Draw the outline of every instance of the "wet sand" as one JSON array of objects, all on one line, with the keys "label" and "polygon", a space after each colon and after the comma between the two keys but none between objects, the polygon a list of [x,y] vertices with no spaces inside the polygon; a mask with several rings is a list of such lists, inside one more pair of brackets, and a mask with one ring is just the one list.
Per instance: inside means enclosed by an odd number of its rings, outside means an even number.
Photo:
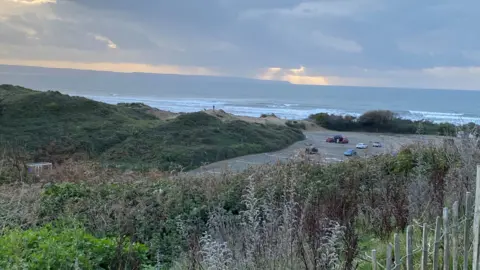
[{"label": "wet sand", "polygon": [[[391,153],[397,150],[403,145],[410,144],[414,142],[439,142],[442,140],[438,136],[418,135],[401,135],[372,133],[350,132],[339,133],[334,131],[323,130],[321,131],[305,131],[306,139],[296,143],[280,151],[249,155],[212,163],[189,172],[194,174],[204,172],[215,173],[227,170],[236,172],[241,171],[251,166],[259,165],[287,160],[300,153],[305,151],[305,148],[310,144],[319,150],[318,154],[308,156],[312,158],[329,162],[339,162],[348,158],[343,153],[348,149],[355,149],[356,143],[364,143],[370,146],[366,149],[356,149],[358,156],[362,157],[382,153]],[[327,137],[331,137],[337,134],[341,134],[345,136],[349,139],[349,144],[344,144],[328,143],[325,141]],[[380,142],[382,145],[381,149],[372,147],[372,142]]]}]

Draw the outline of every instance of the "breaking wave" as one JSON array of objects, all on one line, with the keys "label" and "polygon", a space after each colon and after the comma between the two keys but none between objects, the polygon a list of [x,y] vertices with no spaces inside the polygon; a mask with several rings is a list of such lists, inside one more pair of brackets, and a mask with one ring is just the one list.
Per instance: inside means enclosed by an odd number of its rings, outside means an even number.
[{"label": "breaking wave", "polygon": [[[285,102],[268,102],[255,100],[223,99],[212,99],[208,98],[200,99],[185,99],[181,98],[163,99],[148,97],[134,97],[113,95],[109,96],[104,96],[82,95],[85,97],[106,103],[115,104],[124,102],[129,103],[139,102],[163,110],[175,112],[194,112],[212,108],[221,109],[225,111],[236,115],[257,117],[263,114],[274,114],[281,118],[296,120],[308,118],[309,115],[319,113],[326,113],[340,115],[348,115],[357,116],[361,115],[364,111],[359,111],[331,108],[319,108],[313,104],[283,103]],[[480,124],[480,116],[468,115],[456,112],[435,112],[425,111],[409,110],[396,112],[400,118],[415,120],[427,120],[438,123],[445,122],[457,124],[464,124],[470,122]]]}]

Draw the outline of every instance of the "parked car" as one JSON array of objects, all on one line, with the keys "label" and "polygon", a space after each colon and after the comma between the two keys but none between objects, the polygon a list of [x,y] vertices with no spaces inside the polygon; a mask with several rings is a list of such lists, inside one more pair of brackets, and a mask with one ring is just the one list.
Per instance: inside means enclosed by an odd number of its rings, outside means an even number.
[{"label": "parked car", "polygon": [[368,145],[364,143],[358,143],[356,146],[357,149],[367,149],[368,147]]},{"label": "parked car", "polygon": [[373,142],[372,147],[382,147],[382,144],[379,142]]},{"label": "parked car", "polygon": [[336,135],[332,137],[328,137],[325,142],[334,143],[348,144],[349,141],[348,138],[345,137],[341,135]]},{"label": "parked car", "polygon": [[310,146],[312,147],[308,147],[305,149],[305,153],[308,154],[316,154],[318,153],[318,149],[316,147]]},{"label": "parked car", "polygon": [[356,150],[352,149],[349,149],[345,151],[344,154],[346,156],[356,156],[357,154]]}]

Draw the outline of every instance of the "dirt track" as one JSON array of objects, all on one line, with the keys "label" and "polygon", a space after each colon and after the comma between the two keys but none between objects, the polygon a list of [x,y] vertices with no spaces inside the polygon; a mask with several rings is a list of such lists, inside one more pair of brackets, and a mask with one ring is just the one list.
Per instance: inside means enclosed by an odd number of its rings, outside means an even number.
[{"label": "dirt track", "polygon": [[[392,152],[399,149],[400,146],[418,141],[439,141],[438,137],[434,136],[404,135],[399,135],[352,132],[348,132],[340,133],[349,138],[349,144],[338,144],[325,142],[326,138],[339,133],[332,131],[305,131],[306,140],[298,142],[285,149],[274,152],[257,154],[239,157],[231,159],[213,163],[192,171],[189,173],[210,172],[220,172],[226,169],[234,171],[241,171],[251,166],[258,165],[280,161],[290,158],[301,151],[305,150],[307,144],[311,144],[318,148],[319,152],[318,158],[323,158],[328,162],[336,162],[344,160],[346,157],[342,154],[346,149],[355,148],[356,143],[365,143],[369,145],[368,149],[363,150],[357,149],[358,156],[362,156],[371,155],[377,153]],[[383,146],[382,148],[375,148],[371,147],[371,143],[376,141],[381,142]]]}]

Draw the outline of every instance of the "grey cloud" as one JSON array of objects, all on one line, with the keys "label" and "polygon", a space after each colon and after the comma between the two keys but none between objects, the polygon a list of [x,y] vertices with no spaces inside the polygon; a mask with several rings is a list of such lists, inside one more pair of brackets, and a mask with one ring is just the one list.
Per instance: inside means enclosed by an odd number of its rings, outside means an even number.
[{"label": "grey cloud", "polygon": [[[12,50],[12,45],[32,46],[45,57],[68,57],[75,60],[80,54],[85,60],[128,61],[157,64],[192,65],[211,67],[242,75],[267,67],[295,68],[303,65],[322,74],[332,74],[352,77],[367,76],[362,70],[421,70],[438,66],[480,66],[480,37],[473,28],[480,23],[477,13],[480,7],[480,2],[476,0],[453,1],[381,0],[262,0],[205,0],[201,1],[185,0],[168,1],[148,0],[137,1],[127,0],[57,0],[57,5],[51,5],[50,20],[32,13],[8,17],[8,24],[0,19],[0,43]],[[104,41],[93,38],[96,34],[110,40],[118,46],[115,52],[111,52]],[[35,40],[24,33],[29,28],[33,29],[39,39]],[[55,52],[55,47],[70,53],[74,50],[82,53],[74,54]]]},{"label": "grey cloud", "polygon": [[241,14],[243,18],[255,17],[259,17],[267,15],[273,15],[290,16],[294,18],[306,18],[315,19],[321,17],[348,17],[352,18],[360,15],[366,13],[381,9],[381,2],[374,0],[346,0],[330,1],[307,1],[298,3],[292,7],[288,7],[268,9],[256,9],[252,8]]},{"label": "grey cloud", "polygon": [[329,36],[322,33],[318,31],[314,31],[312,34],[313,42],[318,45],[322,47],[332,48],[341,51],[353,53],[357,53],[362,51],[362,47],[357,43],[354,41],[344,39],[332,36]]}]

